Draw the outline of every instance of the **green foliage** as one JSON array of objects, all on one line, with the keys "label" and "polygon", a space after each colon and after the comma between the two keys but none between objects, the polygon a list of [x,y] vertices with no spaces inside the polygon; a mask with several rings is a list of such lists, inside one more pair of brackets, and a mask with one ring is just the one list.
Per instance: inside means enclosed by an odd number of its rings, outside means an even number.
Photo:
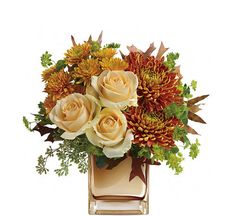
[{"label": "green foliage", "polygon": [[63,69],[67,66],[66,63],[67,62],[63,59],[64,60],[58,60],[55,66],[56,67],[56,71],[59,71]]},{"label": "green foliage", "polygon": [[179,105],[175,104],[177,103],[172,103],[171,105],[167,106],[164,110],[164,111],[166,118],[170,118],[175,116],[177,118],[182,122],[183,122],[183,124],[187,125],[188,121],[188,108],[185,104]]},{"label": "green foliage", "polygon": [[197,81],[193,80],[191,82],[191,86],[194,91],[196,91],[197,85]]},{"label": "green foliage", "polygon": [[152,162],[157,161],[161,161],[161,162],[165,160],[165,150],[161,147],[157,145],[153,145],[153,153]]},{"label": "green foliage", "polygon": [[39,110],[37,114],[34,114],[35,118],[35,122],[38,123],[39,121],[41,125],[53,124],[49,118],[46,113],[46,110],[44,106],[43,102],[40,102],[38,105]]},{"label": "green foliage", "polygon": [[99,43],[97,41],[93,41],[91,42],[92,48],[91,46],[91,51],[94,52],[98,51],[101,47]]},{"label": "green foliage", "polygon": [[189,156],[193,159],[195,159],[198,155],[200,151],[199,148],[200,144],[197,138],[195,142],[196,143],[191,144],[190,149]]},{"label": "green foliage", "polygon": [[106,48],[111,48],[116,49],[120,48],[120,44],[118,43],[113,43],[115,42],[107,44],[103,47]]},{"label": "green foliage", "polygon": [[28,130],[32,132],[31,124],[25,116],[23,116],[23,122],[25,126]]},{"label": "green foliage", "polygon": [[184,147],[184,148],[188,148],[191,144],[187,136],[187,132],[185,128],[182,128],[178,126],[176,127],[175,127],[173,135],[173,139],[177,141],[179,141],[179,140],[183,142],[185,146]]},{"label": "green foliage", "polygon": [[148,159],[151,159],[151,153],[150,148],[146,146],[146,147],[139,148],[141,149],[138,151],[138,157],[144,157]]},{"label": "green foliage", "polygon": [[52,65],[53,64],[51,59],[52,55],[47,51],[43,54],[42,53],[41,60],[41,65],[46,68]]},{"label": "green foliage", "polygon": [[174,53],[173,52],[169,53],[166,57],[166,61],[164,63],[168,68],[172,70],[175,66],[176,65],[176,61],[179,57],[179,53]]},{"label": "green foliage", "polygon": [[182,168],[181,163],[184,159],[182,153],[179,152],[176,154],[169,151],[170,152],[166,152],[166,158],[167,160],[166,165],[170,166],[168,167],[175,171],[175,174],[180,174],[183,170],[183,166]]},{"label": "green foliage", "polygon": [[172,148],[169,150],[165,149],[162,147],[158,145],[153,145],[152,151],[153,151],[152,157],[151,159],[153,164],[154,162],[155,161],[162,161],[160,162],[166,161],[166,165],[170,166],[168,167],[175,171],[175,174],[179,174],[183,169],[181,165],[181,163],[184,159],[182,153],[179,152],[179,148],[176,146]]},{"label": "green foliage", "polygon": [[183,85],[182,97],[189,99],[193,97],[192,93],[191,95],[191,90],[189,86],[186,84]]},{"label": "green foliage", "polygon": [[88,168],[88,155],[91,154],[98,156],[104,156],[104,155],[101,148],[95,146],[89,142],[85,135],[80,135],[82,136],[77,137],[73,140],[64,140],[63,143],[59,144],[58,148],[52,149],[51,147],[47,149],[44,156],[41,155],[38,160],[38,165],[37,163],[36,169],[39,174],[47,173],[49,171],[46,167],[47,161],[49,157],[52,157],[57,156],[57,157],[60,162],[60,167],[54,170],[57,175],[60,176],[64,175],[68,175],[70,166],[74,164],[77,166],[78,170],[82,173],[86,173]]}]

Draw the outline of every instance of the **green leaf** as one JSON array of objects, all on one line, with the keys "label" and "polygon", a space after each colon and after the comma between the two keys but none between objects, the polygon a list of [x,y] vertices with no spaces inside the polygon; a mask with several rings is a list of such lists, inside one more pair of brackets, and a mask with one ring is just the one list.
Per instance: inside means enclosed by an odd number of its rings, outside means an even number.
[{"label": "green leaf", "polygon": [[103,47],[106,48],[111,48],[116,49],[120,48],[120,44],[118,43],[113,43],[115,42],[107,44]]},{"label": "green leaf", "polygon": [[56,71],[59,71],[63,69],[67,66],[66,63],[66,61],[64,60],[58,60],[56,64]]},{"label": "green leaf", "polygon": [[92,48],[91,46],[91,51],[94,52],[98,51],[101,47],[99,43],[100,42],[94,41],[91,42]]},{"label": "green leaf", "polygon": [[179,57],[179,53],[174,53],[173,52],[169,53],[166,57],[166,61],[164,63],[168,68],[172,70],[172,68],[173,70],[176,64],[176,61]]},{"label": "green leaf", "polygon": [[161,147],[157,145],[153,145],[153,149],[152,147],[153,153],[153,157],[151,158],[152,162],[155,161],[164,161],[165,159],[165,150]]},{"label": "green leaf", "polygon": [[175,154],[171,152],[169,152],[166,157],[167,161],[166,163],[169,167],[170,168],[174,170],[177,175],[181,173],[183,170],[183,166],[182,168],[181,163],[184,159],[183,156],[179,151],[178,154]]},{"label": "green leaf", "polygon": [[30,125],[32,125],[30,123],[24,115],[23,117],[23,122],[26,128],[31,132],[32,132],[32,129]]},{"label": "green leaf", "polygon": [[200,151],[199,148],[200,144],[198,140],[197,138],[195,143],[191,144],[189,155],[192,159],[194,159],[198,156]]},{"label": "green leaf", "polygon": [[194,91],[196,91],[197,85],[197,81],[193,80],[191,82],[191,86]]},{"label": "green leaf", "polygon": [[149,147],[142,147],[138,152],[138,157],[144,157],[148,159],[152,158],[151,157],[151,152]]},{"label": "green leaf", "polygon": [[105,168],[105,167],[107,164],[107,157],[105,156],[100,156],[96,157],[96,166],[101,169],[101,168]]},{"label": "green leaf", "polygon": [[184,105],[178,105],[175,103],[170,104],[172,105],[167,106],[164,110],[164,111],[166,118],[170,118],[175,116],[177,118],[184,124],[187,125],[188,121],[188,108],[187,106],[183,104]]},{"label": "green leaf", "polygon": [[41,65],[46,68],[52,65],[53,64],[51,59],[52,55],[46,51],[43,55],[42,53],[41,60]]}]

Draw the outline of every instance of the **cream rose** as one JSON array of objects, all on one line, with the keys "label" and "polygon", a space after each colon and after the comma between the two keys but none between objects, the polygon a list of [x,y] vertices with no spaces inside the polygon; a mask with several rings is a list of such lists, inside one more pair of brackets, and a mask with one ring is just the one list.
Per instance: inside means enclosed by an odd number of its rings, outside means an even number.
[{"label": "cream rose", "polygon": [[90,127],[97,122],[99,113],[100,113],[101,107],[97,101],[97,99],[90,95],[84,95],[77,93],[73,93],[62,99],[57,101],[57,103],[50,113],[49,112],[49,117],[53,123],[54,123],[61,129],[65,130],[61,137],[65,139],[74,139],[75,137],[84,133],[86,129]]},{"label": "cream rose", "polygon": [[93,144],[102,148],[103,148],[103,153],[109,158],[122,157],[131,147],[131,142],[133,139],[133,135],[131,131],[127,129],[127,123],[126,118],[122,112],[118,109],[114,108],[104,108],[101,112],[97,124],[90,128],[86,130],[86,135],[89,141]]},{"label": "cream rose", "polygon": [[137,93],[138,79],[136,75],[132,72],[128,71],[104,71],[97,77],[98,76],[93,76],[91,82],[92,87],[93,87],[98,94],[99,98],[101,101],[102,105],[106,107],[110,107],[122,109],[126,107],[127,106],[137,106]]}]

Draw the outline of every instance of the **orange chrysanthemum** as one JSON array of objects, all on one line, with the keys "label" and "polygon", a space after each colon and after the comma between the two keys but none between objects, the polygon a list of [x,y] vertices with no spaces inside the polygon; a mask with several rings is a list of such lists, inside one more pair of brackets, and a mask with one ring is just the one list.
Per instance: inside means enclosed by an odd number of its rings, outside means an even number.
[{"label": "orange chrysanthemum", "polygon": [[70,65],[78,64],[84,59],[88,58],[88,57],[90,53],[91,48],[91,44],[87,42],[86,42],[82,44],[75,45],[65,53],[66,59],[66,63]]},{"label": "orange chrysanthemum", "polygon": [[178,87],[180,80],[176,73],[169,71],[168,67],[164,63],[164,58],[158,59],[153,56],[144,57],[143,53],[136,52],[132,52],[125,58],[129,64],[128,70],[134,72],[138,77],[139,81],[138,90],[139,100],[139,104],[147,108],[148,111],[152,111],[154,110],[159,111],[168,105],[172,103],[178,103],[182,101],[182,99],[180,96],[180,92],[177,87]]},{"label": "orange chrysanthemum", "polygon": [[53,99],[54,101],[66,96],[74,92],[74,89],[72,84],[71,83],[71,76],[66,72],[63,70],[60,71],[51,75],[51,77],[49,78],[45,88],[45,92],[49,93],[48,94],[53,96]]},{"label": "orange chrysanthemum", "polygon": [[151,146],[155,144],[157,144],[167,149],[169,149],[176,145],[175,144],[173,138],[173,134],[175,126],[179,124],[179,120],[175,118],[166,119],[164,113],[162,112],[151,112],[153,113],[146,112],[140,107],[130,107],[128,111],[126,112],[125,113],[127,120],[128,124],[128,128],[131,129],[133,134],[134,134],[134,138],[133,143],[136,144],[147,146]]},{"label": "orange chrysanthemum", "polygon": [[98,58],[102,59],[103,58],[111,58],[116,54],[116,50],[112,48],[106,48],[102,49],[98,51],[91,53],[92,56]]},{"label": "orange chrysanthemum", "polygon": [[56,104],[56,100],[53,100],[53,96],[52,95],[48,95],[45,100],[44,102],[44,106],[46,110],[47,115],[53,108]]},{"label": "orange chrysanthemum", "polygon": [[57,67],[53,66],[47,69],[42,72],[42,80],[45,82],[49,81],[48,80],[51,76],[53,74],[56,72],[56,68]]},{"label": "orange chrysanthemum", "polygon": [[101,67],[99,63],[98,59],[89,59],[85,60],[82,60],[82,61],[78,66],[73,73],[73,77],[82,79],[82,80],[86,86],[90,81],[91,77],[95,75],[99,75],[102,72]]},{"label": "orange chrysanthemum", "polygon": [[102,59],[101,63],[100,63],[102,67],[103,70],[123,70],[127,69],[128,65],[129,64],[125,61],[121,59],[117,58],[105,58],[103,59]]}]

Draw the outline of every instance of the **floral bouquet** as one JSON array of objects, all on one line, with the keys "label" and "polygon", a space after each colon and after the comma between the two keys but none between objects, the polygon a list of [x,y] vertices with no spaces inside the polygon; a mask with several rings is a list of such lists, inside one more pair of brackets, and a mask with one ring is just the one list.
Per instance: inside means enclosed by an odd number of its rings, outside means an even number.
[{"label": "floral bouquet", "polygon": [[156,55],[152,55],[155,49],[153,42],[145,52],[133,46],[128,46],[129,53],[126,55],[120,51],[120,57],[117,56],[120,45],[116,43],[102,45],[102,34],[95,40],[90,36],[88,40],[80,44],[76,42],[72,35],[72,47],[66,51],[63,58],[55,62],[51,59],[52,55],[46,52],[41,56],[41,64],[45,68],[42,73],[42,80],[45,84],[44,91],[47,95],[44,101],[39,103],[39,112],[34,115],[36,121],[30,122],[23,116],[24,125],[31,131],[38,131],[42,136],[46,136],[46,141],[53,143],[46,150],[44,155],[39,156],[36,168],[39,174],[48,172],[46,164],[49,157],[57,156],[61,166],[54,171],[59,175],[67,175],[72,164],[76,164],[80,172],[85,173],[88,168],[88,157],[92,155],[95,159],[97,167],[111,170],[128,157],[132,157],[132,166],[129,181],[137,177],[146,182],[142,168],[143,164],[150,164],[159,165],[162,161],[178,175],[183,170],[181,163],[184,159],[183,151],[189,150],[189,155],[192,159],[196,158],[199,152],[199,141],[190,142],[188,134],[198,134],[189,124],[189,120],[201,123],[205,123],[203,119],[196,114],[200,109],[198,102],[205,99],[208,95],[193,98],[192,92],[196,90],[197,82],[193,80],[190,85],[183,84],[180,67],[175,65],[180,54],[171,52],[165,55],[167,50],[162,42]]}]

